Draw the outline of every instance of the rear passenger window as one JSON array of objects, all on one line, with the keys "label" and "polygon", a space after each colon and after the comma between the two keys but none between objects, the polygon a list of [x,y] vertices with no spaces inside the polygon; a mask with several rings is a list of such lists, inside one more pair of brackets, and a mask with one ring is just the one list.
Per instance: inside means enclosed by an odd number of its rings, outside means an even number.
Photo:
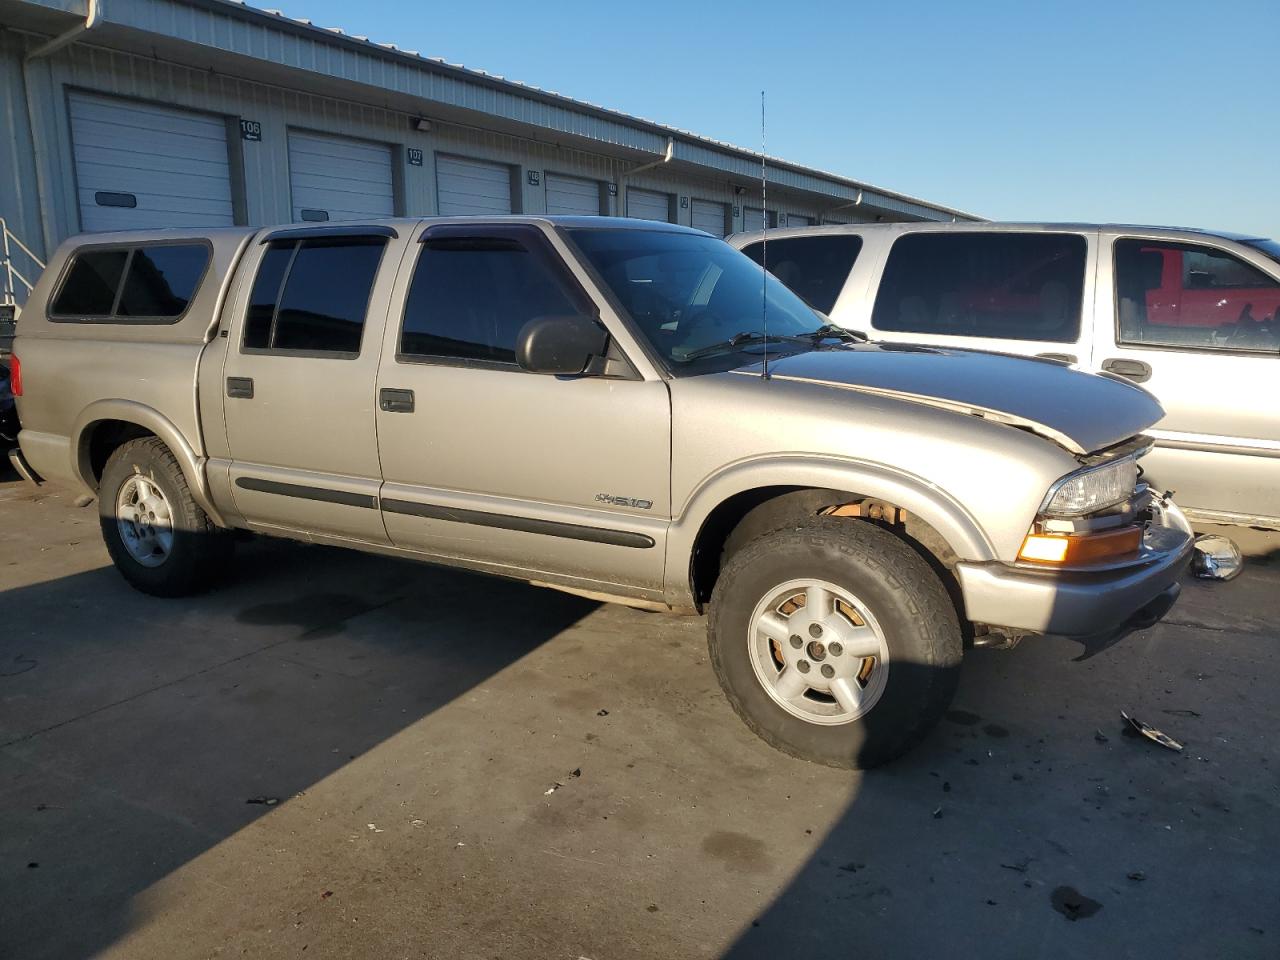
[{"label": "rear passenger window", "polygon": [[530,249],[535,239],[528,244],[512,235],[485,237],[444,237],[425,240],[416,266],[406,304],[399,354],[406,357],[515,365],[515,347],[520,330],[532,319],[543,316],[588,314],[592,308],[579,296],[569,291],[552,270],[547,258]]},{"label": "rear passenger window", "polygon": [[50,311],[50,320],[115,323],[173,323],[185,314],[207,268],[210,258],[210,247],[204,243],[154,244],[101,249],[85,249],[75,254]]},{"label": "rear passenger window", "polygon": [[333,354],[351,357],[359,354],[369,299],[386,242],[382,237],[322,238],[271,242],[258,270],[250,297],[243,344],[245,349]]},{"label": "rear passenger window", "polygon": [[879,330],[955,336],[1040,341],[1075,342],[1079,335],[1087,243],[1083,236],[1062,234],[947,233],[912,233],[899,238],[892,247],[875,302],[871,324]]},{"label": "rear passenger window", "polygon": [[[832,310],[862,247],[862,238],[856,235],[827,235],[821,236],[788,238],[769,241],[767,245],[767,269],[812,307],[825,313]],[[759,264],[763,263],[766,253],[765,243],[759,242],[743,247],[743,253]]]}]

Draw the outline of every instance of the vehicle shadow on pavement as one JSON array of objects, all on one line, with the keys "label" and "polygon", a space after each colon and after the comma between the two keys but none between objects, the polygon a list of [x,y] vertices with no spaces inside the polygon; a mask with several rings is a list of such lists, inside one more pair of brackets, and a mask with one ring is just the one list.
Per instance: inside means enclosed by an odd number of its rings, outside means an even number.
[{"label": "vehicle shadow on pavement", "polygon": [[[886,768],[864,774],[854,796],[789,883],[722,954],[723,960],[807,956],[1027,958],[1126,957],[1138,958],[1274,957],[1280,928],[1280,876],[1274,869],[1280,799],[1270,732],[1256,730],[1260,714],[1276,720],[1279,703],[1268,679],[1275,668],[1275,627],[1231,608],[1251,609],[1245,591],[1270,588],[1242,582],[1188,585],[1169,622],[1131,634],[1122,643],[1081,662],[1077,643],[1061,638],[1032,638],[1012,651],[973,651],[967,656],[958,696],[945,720],[919,749]],[[1126,728],[1122,709],[1186,741],[1182,753],[1165,749]],[[925,669],[895,662],[893,669]]]},{"label": "vehicle shadow on pavement", "polygon": [[139,893],[435,710],[468,692],[596,609],[593,602],[520,584],[325,548],[262,540],[240,545],[232,581],[202,597],[171,602],[143,596],[129,589],[111,568],[100,568],[1,592],[4,628],[0,646],[0,936],[5,956],[26,959],[93,956],[125,935],[137,921]]}]

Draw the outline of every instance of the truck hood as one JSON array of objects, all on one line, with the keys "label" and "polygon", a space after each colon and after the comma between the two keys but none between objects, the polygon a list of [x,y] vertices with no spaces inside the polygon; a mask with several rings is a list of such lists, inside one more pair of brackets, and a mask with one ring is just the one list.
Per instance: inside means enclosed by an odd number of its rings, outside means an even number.
[{"label": "truck hood", "polygon": [[[1054,361],[974,351],[905,344],[869,343],[779,357],[769,362],[769,373],[772,379],[819,384],[843,390],[886,396],[955,411],[1028,429],[1057,443],[1077,456],[1097,451],[1126,440],[1156,424],[1165,413],[1154,397],[1139,387],[1116,377],[1079,372]],[[754,363],[732,371],[737,374],[760,376],[764,364]]]}]

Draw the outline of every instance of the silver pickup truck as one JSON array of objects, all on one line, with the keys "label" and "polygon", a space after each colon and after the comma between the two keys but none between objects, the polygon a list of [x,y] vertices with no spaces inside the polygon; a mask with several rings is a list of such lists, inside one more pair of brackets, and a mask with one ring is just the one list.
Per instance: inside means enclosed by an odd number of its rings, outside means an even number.
[{"label": "silver pickup truck", "polygon": [[1141,387],[1048,362],[913,345],[869,344],[830,324],[744,255],[696,230],[623,219],[514,217],[78,236],[57,251],[20,319],[14,361],[21,467],[97,496],[105,544],[122,575],[138,589],[169,598],[208,588],[230,571],[234,528],[449,564],[653,609],[708,612],[710,659],[731,704],[754,731],[782,751],[831,765],[869,768],[904,752],[936,722],[951,698],[964,648],[1043,632],[1089,637],[1155,621],[1173,603],[1193,545],[1177,506],[1147,490],[1139,464],[1162,408]]}]

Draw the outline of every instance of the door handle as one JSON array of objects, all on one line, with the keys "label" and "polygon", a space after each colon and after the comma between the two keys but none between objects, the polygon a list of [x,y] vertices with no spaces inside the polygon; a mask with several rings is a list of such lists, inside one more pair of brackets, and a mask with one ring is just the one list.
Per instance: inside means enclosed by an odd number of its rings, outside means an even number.
[{"label": "door handle", "polygon": [[414,411],[415,407],[414,391],[408,389],[382,388],[379,392],[379,407],[383,412],[400,413],[409,413]]},{"label": "door handle", "polygon": [[1036,357],[1059,361],[1064,363],[1071,364],[1076,363],[1078,359],[1076,355],[1067,353],[1049,352],[1036,354]]},{"label": "door handle", "polygon": [[244,377],[226,377],[226,395],[230,398],[252,399],[254,395],[254,382],[252,378]]},{"label": "door handle", "polygon": [[1124,358],[1109,358],[1102,363],[1102,370],[1125,377],[1137,383],[1145,382],[1150,379],[1152,372],[1150,365],[1143,361]]}]

